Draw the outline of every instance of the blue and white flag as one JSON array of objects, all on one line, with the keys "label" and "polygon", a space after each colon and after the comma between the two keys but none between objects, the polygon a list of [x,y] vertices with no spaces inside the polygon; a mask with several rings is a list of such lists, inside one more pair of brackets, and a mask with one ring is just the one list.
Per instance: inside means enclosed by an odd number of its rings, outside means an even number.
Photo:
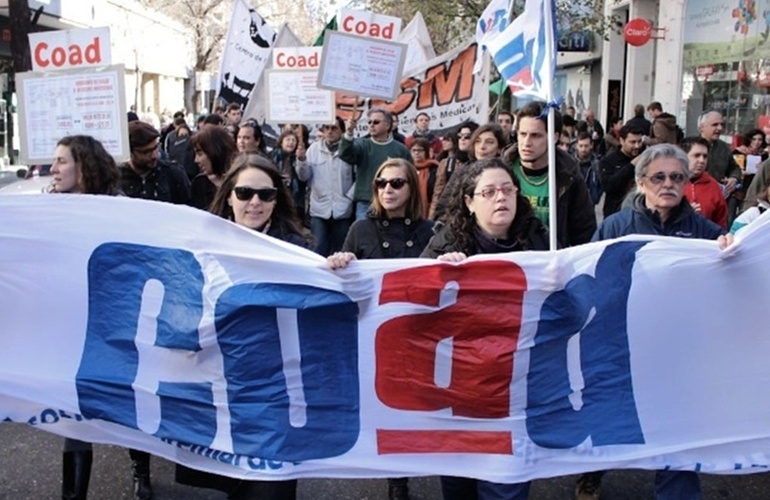
[{"label": "blue and white flag", "polygon": [[510,16],[511,0],[492,0],[486,8],[477,22],[476,29],[477,54],[476,63],[474,67],[474,73],[479,73],[482,69],[483,58],[481,57],[487,43],[492,39],[502,34],[509,22]]},{"label": "blue and white flag", "polygon": [[556,38],[555,17],[555,0],[526,0],[524,11],[497,36],[490,39],[486,44],[501,76],[508,84],[513,94],[517,96],[532,96],[549,102],[553,97],[548,89],[554,77],[556,60],[555,55]]}]

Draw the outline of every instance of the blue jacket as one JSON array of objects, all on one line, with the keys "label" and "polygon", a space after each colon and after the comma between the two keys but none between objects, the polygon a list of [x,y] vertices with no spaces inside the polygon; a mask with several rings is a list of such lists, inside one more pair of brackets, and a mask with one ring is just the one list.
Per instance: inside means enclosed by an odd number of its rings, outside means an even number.
[{"label": "blue jacket", "polygon": [[592,241],[600,241],[632,234],[643,234],[715,240],[727,231],[694,211],[686,199],[682,198],[680,205],[674,209],[669,220],[665,224],[660,221],[659,214],[648,209],[644,203],[644,195],[640,193],[633,199],[633,208],[627,208],[609,216],[599,227],[592,237]]}]

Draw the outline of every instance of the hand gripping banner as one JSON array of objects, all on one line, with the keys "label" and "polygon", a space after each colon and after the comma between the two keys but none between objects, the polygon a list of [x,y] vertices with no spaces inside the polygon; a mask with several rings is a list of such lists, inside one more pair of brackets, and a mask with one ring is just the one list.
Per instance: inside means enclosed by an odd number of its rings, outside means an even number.
[{"label": "hand gripping banner", "polygon": [[121,197],[41,195],[0,197],[0,418],[66,436],[141,449],[200,469],[243,478],[372,477],[445,474],[508,482],[611,468],[677,469],[716,473],[765,471],[770,447],[770,346],[767,317],[762,316],[770,291],[770,218],[759,219],[729,250],[722,251],[711,241],[636,236],[553,252],[532,252],[476,257],[457,265],[424,259],[358,261],[342,272],[329,271],[324,258],[194,209]]}]

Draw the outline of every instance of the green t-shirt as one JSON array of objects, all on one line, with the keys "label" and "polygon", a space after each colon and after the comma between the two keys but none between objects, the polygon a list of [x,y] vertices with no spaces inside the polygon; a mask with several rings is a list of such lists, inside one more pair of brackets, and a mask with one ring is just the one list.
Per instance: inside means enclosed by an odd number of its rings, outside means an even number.
[{"label": "green t-shirt", "polygon": [[520,183],[520,192],[530,203],[537,218],[548,227],[549,221],[549,192],[548,173],[546,168],[543,174],[534,176],[525,174],[518,157],[513,164],[513,171]]}]

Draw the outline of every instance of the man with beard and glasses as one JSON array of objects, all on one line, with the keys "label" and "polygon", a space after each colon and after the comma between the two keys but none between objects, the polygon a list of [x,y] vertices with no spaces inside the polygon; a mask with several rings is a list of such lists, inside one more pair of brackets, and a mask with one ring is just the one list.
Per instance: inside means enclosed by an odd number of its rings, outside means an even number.
[{"label": "man with beard and glasses", "polygon": [[130,160],[119,167],[121,175],[121,189],[127,196],[137,198],[181,204],[188,204],[190,200],[190,182],[186,173],[181,167],[167,164],[159,159],[159,133],[154,127],[144,122],[136,121],[129,123],[129,134]]}]

